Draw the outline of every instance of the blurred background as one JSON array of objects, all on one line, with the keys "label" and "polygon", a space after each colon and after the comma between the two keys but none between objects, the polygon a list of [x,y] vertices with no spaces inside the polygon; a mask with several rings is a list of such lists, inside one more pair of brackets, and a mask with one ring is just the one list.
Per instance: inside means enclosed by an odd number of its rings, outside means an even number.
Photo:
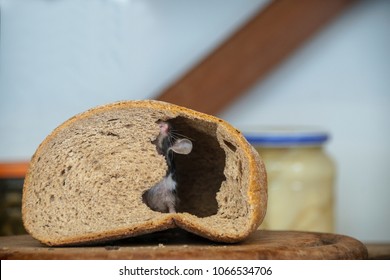
[{"label": "blurred background", "polygon": [[[390,34],[390,0],[333,1],[333,7],[315,8],[306,1],[230,0],[193,1],[165,0],[159,1],[145,0],[0,0],[1,16],[0,53],[0,109],[1,215],[3,224],[11,217],[18,217],[23,170],[12,175],[8,164],[28,162],[38,145],[53,129],[72,116],[95,106],[120,100],[139,99],[159,99],[185,105],[221,117],[240,129],[263,126],[315,126],[327,131],[331,138],[324,145],[326,152],[333,160],[336,170],[334,193],[335,232],[352,236],[366,242],[390,242]],[[229,79],[221,80],[217,75],[234,69],[238,69]],[[216,74],[215,80],[201,83],[207,71]],[[21,233],[22,229],[12,227],[2,230],[3,234]],[[256,34],[256,30],[261,30],[252,43],[244,34]],[[234,64],[229,62],[230,55],[234,61],[247,59],[248,63]],[[209,95],[217,85],[226,91]],[[243,51],[252,52],[253,57],[236,55]],[[247,25],[254,17],[259,21],[255,27]],[[266,62],[262,68],[256,68],[262,61]],[[213,108],[206,107],[207,103],[216,104]],[[191,88],[197,89],[198,93],[191,92]],[[291,5],[299,12],[292,12]],[[199,82],[204,88],[195,86]],[[256,51],[256,46],[264,46]]]}]

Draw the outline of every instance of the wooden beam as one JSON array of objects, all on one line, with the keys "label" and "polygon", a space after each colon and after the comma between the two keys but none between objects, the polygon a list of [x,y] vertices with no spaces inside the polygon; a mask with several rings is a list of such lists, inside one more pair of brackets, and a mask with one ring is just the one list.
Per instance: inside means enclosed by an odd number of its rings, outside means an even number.
[{"label": "wooden beam", "polygon": [[213,52],[176,82],[164,91],[156,99],[166,101],[210,114],[217,114],[251,87],[255,83],[263,78],[282,61],[307,40],[355,0],[276,0],[263,9],[246,24]]}]

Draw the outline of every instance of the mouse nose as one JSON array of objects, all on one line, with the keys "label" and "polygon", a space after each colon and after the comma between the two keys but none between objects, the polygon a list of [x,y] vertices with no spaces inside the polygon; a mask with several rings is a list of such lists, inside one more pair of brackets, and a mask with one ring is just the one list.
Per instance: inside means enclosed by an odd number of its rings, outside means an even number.
[{"label": "mouse nose", "polygon": [[159,125],[159,127],[161,131],[162,132],[167,133],[169,129],[169,127],[167,123],[163,122],[162,121]]}]

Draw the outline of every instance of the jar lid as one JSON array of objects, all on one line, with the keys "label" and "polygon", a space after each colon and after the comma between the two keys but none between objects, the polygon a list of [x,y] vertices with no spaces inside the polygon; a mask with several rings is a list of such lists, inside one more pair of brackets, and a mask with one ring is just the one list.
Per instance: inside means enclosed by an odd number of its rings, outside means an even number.
[{"label": "jar lid", "polygon": [[294,128],[289,127],[287,128],[258,128],[254,130],[247,130],[247,132],[243,132],[244,136],[250,143],[254,145],[269,146],[297,146],[295,145],[316,146],[321,145],[326,142],[329,138],[329,134],[321,130],[306,128],[300,128],[302,127]]}]

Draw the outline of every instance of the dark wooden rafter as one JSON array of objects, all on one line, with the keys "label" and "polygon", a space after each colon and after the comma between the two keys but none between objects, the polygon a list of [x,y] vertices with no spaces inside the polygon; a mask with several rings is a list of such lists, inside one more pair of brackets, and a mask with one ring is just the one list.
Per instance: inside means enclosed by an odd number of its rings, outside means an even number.
[{"label": "dark wooden rafter", "polygon": [[263,78],[283,60],[348,6],[355,0],[277,0],[270,3],[267,7],[260,10],[255,16],[214,51],[177,81],[159,95],[156,99],[169,102],[210,114],[216,114],[220,112],[257,82]]}]

